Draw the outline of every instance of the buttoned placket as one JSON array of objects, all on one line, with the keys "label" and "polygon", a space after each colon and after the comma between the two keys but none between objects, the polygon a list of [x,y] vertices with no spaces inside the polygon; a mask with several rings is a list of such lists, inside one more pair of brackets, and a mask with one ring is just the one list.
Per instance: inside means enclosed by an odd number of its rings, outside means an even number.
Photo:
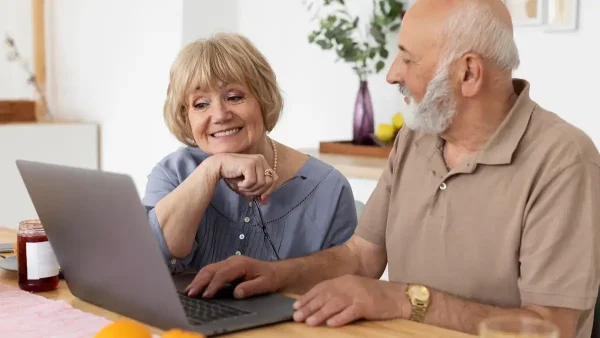
[{"label": "buttoned placket", "polygon": [[450,170],[447,167],[443,156],[442,147],[438,146],[436,150],[431,155],[429,159],[429,165],[433,175],[439,180],[432,195],[433,200],[430,202],[427,214],[431,215],[433,211],[437,208],[440,201],[447,201],[450,186],[453,177],[463,174],[470,174],[474,172],[477,166],[476,162],[472,159]]},{"label": "buttoned placket", "polygon": [[243,217],[241,226],[235,235],[236,236],[234,252],[234,255],[241,255],[245,254],[244,250],[247,246],[247,232],[251,223],[253,223],[254,215],[254,209],[253,211],[254,204],[250,201],[244,217]]}]

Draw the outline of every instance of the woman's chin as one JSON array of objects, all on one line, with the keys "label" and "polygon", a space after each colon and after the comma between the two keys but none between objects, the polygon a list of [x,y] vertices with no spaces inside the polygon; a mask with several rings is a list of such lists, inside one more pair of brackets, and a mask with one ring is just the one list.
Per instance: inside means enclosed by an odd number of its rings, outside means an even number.
[{"label": "woman's chin", "polygon": [[205,152],[213,154],[226,153],[244,153],[247,147],[246,145],[239,142],[210,142],[213,144],[209,144],[208,149],[203,149]]}]

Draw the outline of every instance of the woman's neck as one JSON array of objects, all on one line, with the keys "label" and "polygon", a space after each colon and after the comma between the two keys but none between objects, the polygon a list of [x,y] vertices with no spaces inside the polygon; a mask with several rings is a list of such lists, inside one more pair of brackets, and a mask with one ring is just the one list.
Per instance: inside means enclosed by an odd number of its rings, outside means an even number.
[{"label": "woman's neck", "polygon": [[262,139],[253,149],[249,149],[248,154],[258,154],[263,155],[269,167],[273,168],[275,160],[275,151],[278,151],[273,149],[274,142],[266,135]]}]

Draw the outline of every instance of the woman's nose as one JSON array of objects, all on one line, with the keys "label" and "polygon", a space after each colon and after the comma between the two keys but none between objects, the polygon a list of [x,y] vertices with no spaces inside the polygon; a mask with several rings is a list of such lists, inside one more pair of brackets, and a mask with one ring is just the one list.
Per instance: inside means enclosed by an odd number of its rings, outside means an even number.
[{"label": "woman's nose", "polygon": [[213,104],[213,109],[214,107],[211,117],[211,121],[214,123],[221,123],[229,121],[232,117],[232,113],[229,109],[224,103],[220,102]]}]

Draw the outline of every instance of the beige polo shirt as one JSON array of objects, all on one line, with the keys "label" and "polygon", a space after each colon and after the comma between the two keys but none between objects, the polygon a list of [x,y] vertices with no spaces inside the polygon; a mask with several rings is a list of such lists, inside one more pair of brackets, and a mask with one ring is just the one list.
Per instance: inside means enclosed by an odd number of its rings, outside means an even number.
[{"label": "beige polo shirt", "polygon": [[372,243],[387,247],[390,280],[405,283],[420,283],[441,291],[476,302],[503,307],[519,307],[525,303],[584,310],[579,322],[577,338],[590,337],[594,306],[599,286],[600,202],[600,156],[593,142],[581,131],[536,104],[529,98],[529,84],[522,80],[514,80],[515,90],[519,96],[512,110],[482,151],[468,161],[448,172],[441,153],[442,141],[438,136],[421,134],[404,128],[400,131],[384,172],[361,217],[356,233]]}]

